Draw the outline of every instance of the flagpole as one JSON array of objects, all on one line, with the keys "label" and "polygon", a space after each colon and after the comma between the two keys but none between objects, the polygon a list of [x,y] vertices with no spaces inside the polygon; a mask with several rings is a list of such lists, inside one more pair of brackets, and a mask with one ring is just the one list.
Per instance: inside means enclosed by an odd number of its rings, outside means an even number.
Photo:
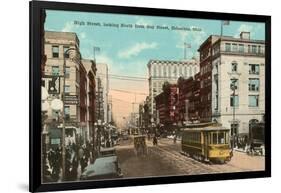
[{"label": "flagpole", "polygon": [[223,36],[223,22],[225,21],[221,21],[221,32],[220,36]]},{"label": "flagpole", "polygon": [[186,60],[186,43],[184,41],[184,60]]}]

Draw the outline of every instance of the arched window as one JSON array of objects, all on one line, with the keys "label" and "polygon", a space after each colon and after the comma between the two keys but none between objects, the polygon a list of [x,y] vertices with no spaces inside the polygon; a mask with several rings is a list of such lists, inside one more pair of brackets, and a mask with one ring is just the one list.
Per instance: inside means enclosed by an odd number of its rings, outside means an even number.
[{"label": "arched window", "polygon": [[172,66],[168,65],[168,77],[171,77],[171,67]]},{"label": "arched window", "polygon": [[182,70],[182,65],[179,65],[179,76],[182,76],[183,75]]},{"label": "arched window", "polygon": [[238,65],[236,61],[233,61],[231,64],[231,72],[237,72],[238,70]]},{"label": "arched window", "polygon": [[156,71],[156,65],[154,65],[153,68],[153,76],[157,76]]},{"label": "arched window", "polygon": [[162,75],[162,66],[159,66],[159,71],[158,76],[161,77]]},{"label": "arched window", "polygon": [[174,65],[174,72],[173,70],[174,77],[177,77],[177,67],[178,66]]},{"label": "arched window", "polygon": [[167,77],[167,66],[165,64],[163,67],[163,76],[166,77]]}]

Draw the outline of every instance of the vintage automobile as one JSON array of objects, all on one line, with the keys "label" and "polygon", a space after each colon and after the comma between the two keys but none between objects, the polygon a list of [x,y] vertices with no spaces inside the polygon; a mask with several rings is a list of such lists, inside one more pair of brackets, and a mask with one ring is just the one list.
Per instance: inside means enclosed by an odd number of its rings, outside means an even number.
[{"label": "vintage automobile", "polygon": [[101,147],[99,156],[102,157],[112,156],[116,156],[116,151],[114,147],[109,147],[111,148],[102,148]]},{"label": "vintage automobile", "polygon": [[118,178],[122,178],[123,176],[122,172],[121,174],[121,169],[118,162],[117,156],[109,156],[105,157],[101,157],[96,159],[94,163],[87,166],[83,172],[80,177],[81,180],[96,180],[101,179]]},{"label": "vintage automobile", "polygon": [[226,163],[225,162],[230,160],[232,156],[232,152],[229,145],[229,129],[225,128],[220,125],[216,123],[207,123],[205,124],[193,124],[184,129],[182,135],[182,149],[183,153],[201,161]]}]

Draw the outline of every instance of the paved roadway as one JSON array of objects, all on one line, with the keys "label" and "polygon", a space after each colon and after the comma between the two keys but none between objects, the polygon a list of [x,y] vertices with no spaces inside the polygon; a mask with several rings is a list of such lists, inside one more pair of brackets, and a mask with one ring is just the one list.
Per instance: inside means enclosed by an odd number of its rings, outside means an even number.
[{"label": "paved roadway", "polygon": [[253,171],[264,170],[264,157],[260,156],[250,156],[244,153],[235,151],[232,160],[226,164],[210,164],[201,162],[194,159],[181,154],[181,149],[179,140],[175,145],[173,142],[173,140],[164,138],[159,140],[157,146],[152,146],[152,140],[147,142],[148,150],[147,155],[143,156],[137,156],[133,146],[132,137],[128,140],[120,142],[120,145],[116,146],[118,158],[120,162],[121,167],[124,177],[141,177],[152,176],[175,175],[190,175],[212,173],[225,173],[230,172]]}]

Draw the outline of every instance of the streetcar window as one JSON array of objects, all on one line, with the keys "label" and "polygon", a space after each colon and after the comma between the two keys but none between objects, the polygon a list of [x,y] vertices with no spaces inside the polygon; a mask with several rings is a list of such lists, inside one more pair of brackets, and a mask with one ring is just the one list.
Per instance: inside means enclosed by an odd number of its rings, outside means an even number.
[{"label": "streetcar window", "polygon": [[208,133],[209,143],[209,144],[213,144],[212,139],[212,133]]},{"label": "streetcar window", "polygon": [[218,132],[218,144],[225,144],[224,132],[220,132],[219,134]]},{"label": "streetcar window", "polygon": [[213,133],[213,144],[218,144],[218,134],[217,133]]},{"label": "streetcar window", "polygon": [[225,136],[226,141],[225,141],[227,145],[229,141],[229,133],[227,132],[226,131]]}]

